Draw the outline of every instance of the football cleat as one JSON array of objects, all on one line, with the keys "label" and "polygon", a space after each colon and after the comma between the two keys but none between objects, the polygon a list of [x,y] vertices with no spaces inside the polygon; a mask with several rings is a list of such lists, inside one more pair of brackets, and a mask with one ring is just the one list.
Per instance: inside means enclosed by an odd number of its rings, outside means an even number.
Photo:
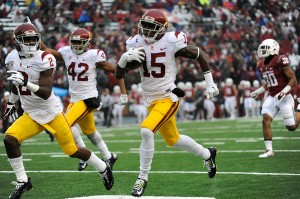
[{"label": "football cleat", "polygon": [[28,177],[28,182],[18,182],[17,180],[15,190],[13,192],[9,197],[9,199],[20,199],[22,194],[27,191],[31,190],[33,187],[31,181],[30,177],[29,179]]},{"label": "football cleat", "polygon": [[147,186],[147,181],[143,179],[138,178],[135,183],[132,189],[131,194],[132,196],[139,197],[143,196],[145,190]]},{"label": "football cleat", "polygon": [[103,183],[106,189],[109,190],[113,187],[114,183],[114,178],[112,172],[112,171],[109,165],[104,161],[105,162],[107,166],[105,170],[103,172],[99,172],[99,173],[102,177]]},{"label": "football cleat", "polygon": [[89,165],[84,161],[80,161],[78,165],[78,171],[82,171]]},{"label": "football cleat", "polygon": [[275,156],[275,155],[274,151],[268,150],[267,149],[264,153],[258,156],[260,158],[266,158]]},{"label": "football cleat", "polygon": [[206,166],[208,170],[208,174],[209,178],[213,178],[215,176],[217,169],[215,158],[216,158],[217,150],[215,147],[209,147],[208,150],[209,150],[211,155],[210,158],[204,161],[204,165]]},{"label": "football cleat", "polygon": [[105,161],[109,164],[109,165],[112,171],[114,163],[117,161],[118,157],[118,155],[114,153],[111,153],[111,158]]}]

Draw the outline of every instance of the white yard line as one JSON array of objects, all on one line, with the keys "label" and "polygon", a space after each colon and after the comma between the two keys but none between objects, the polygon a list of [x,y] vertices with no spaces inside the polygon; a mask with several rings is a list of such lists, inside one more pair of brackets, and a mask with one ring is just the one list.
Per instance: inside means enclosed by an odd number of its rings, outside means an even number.
[{"label": "white yard line", "polygon": [[[218,175],[251,175],[270,176],[300,176],[300,173],[270,173],[250,172],[217,172]],[[87,173],[94,173],[97,171],[85,171],[81,172],[74,170],[43,170],[37,171],[31,170],[27,170],[26,173]],[[152,171],[149,173],[154,174],[194,174],[203,174],[207,175],[207,172],[193,171]],[[114,173],[139,173],[139,171],[114,171]],[[12,171],[0,171],[0,173],[7,174],[15,173]]]},{"label": "white yard line", "polygon": [[[83,197],[67,198],[70,199],[136,199],[136,197],[130,196],[121,195],[117,196],[113,195],[100,195],[98,196],[87,196]],[[208,197],[187,197],[169,196],[143,196],[142,199],[214,199],[216,198]]]}]

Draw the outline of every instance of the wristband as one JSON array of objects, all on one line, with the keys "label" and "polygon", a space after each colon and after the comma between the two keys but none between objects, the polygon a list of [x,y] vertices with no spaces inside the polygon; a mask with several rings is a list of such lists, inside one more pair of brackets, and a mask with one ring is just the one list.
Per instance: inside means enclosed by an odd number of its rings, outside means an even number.
[{"label": "wristband", "polygon": [[38,90],[39,90],[39,86],[34,84],[30,82],[27,82],[27,83],[26,87],[31,91],[34,93]]},{"label": "wristband", "polygon": [[205,81],[207,86],[210,85],[214,84],[213,77],[212,78],[212,73],[210,71],[206,71],[205,73],[204,71],[204,75]]},{"label": "wristband", "polygon": [[285,93],[285,94],[289,92],[291,90],[291,86],[287,85],[281,92]]},{"label": "wristband", "polygon": [[120,68],[125,68],[127,63],[126,58],[124,56],[126,55],[123,54],[120,59],[118,63],[116,64],[118,64]]},{"label": "wristband", "polygon": [[260,94],[265,92],[265,88],[263,87],[261,87],[256,90],[254,91],[258,94]]}]

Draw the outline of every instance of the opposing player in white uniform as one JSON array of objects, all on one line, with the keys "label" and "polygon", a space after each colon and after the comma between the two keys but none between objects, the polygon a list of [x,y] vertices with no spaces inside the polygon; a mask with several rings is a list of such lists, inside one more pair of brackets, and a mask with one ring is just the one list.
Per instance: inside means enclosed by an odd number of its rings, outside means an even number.
[{"label": "opposing player in white uniform", "polygon": [[166,32],[168,27],[168,20],[162,11],[154,9],[149,9],[142,17],[139,21],[138,30],[139,28],[139,34],[129,38],[126,43],[130,53],[124,53],[118,63],[116,74],[117,78],[121,78],[125,75],[126,67],[128,63],[127,55],[130,55],[132,51],[140,51],[142,55],[143,48],[145,52],[145,57],[140,59],[144,65],[140,68],[141,84],[144,94],[144,103],[147,107],[149,113],[147,117],[141,124],[141,133],[142,141],[140,147],[140,172],[131,192],[132,196],[143,196],[148,180],[148,175],[150,170],[154,152],[154,135],[158,130],[167,144],[195,154],[199,157],[204,160],[208,169],[208,174],[211,179],[216,175],[216,166],[215,159],[217,150],[213,147],[209,148],[205,148],[187,136],[179,134],[176,124],[176,113],[179,107],[179,96],[183,96],[183,93],[179,91],[174,82],[177,74],[175,59],[179,56],[197,60],[201,67],[206,81],[206,92],[208,97],[211,98],[219,93],[218,89],[213,80],[208,63],[207,55],[199,48],[195,46],[187,45],[187,36],[182,32]]},{"label": "opposing player in white uniform", "polygon": [[41,38],[40,34],[34,25],[30,23],[25,23],[16,27],[13,33],[13,39],[16,48],[7,55],[5,62],[11,75],[8,79],[14,84],[7,108],[4,114],[4,119],[13,114],[15,102],[20,98],[24,114],[17,119],[8,129],[5,134],[4,141],[5,148],[7,153],[8,159],[16,175],[17,180],[17,184],[15,189],[9,198],[14,199],[20,198],[24,192],[32,189],[32,184],[30,179],[27,175],[23,165],[22,154],[20,148],[20,144],[25,140],[40,133],[46,129],[53,134],[66,155],[75,158],[79,158],[91,164],[101,175],[105,186],[107,190],[112,188],[114,181],[111,169],[108,164],[101,160],[92,152],[85,148],[80,148],[75,144],[70,127],[63,113],[63,109],[60,103],[52,91],[53,78],[53,74],[56,68],[56,60],[50,53],[39,50],[40,46]]},{"label": "opposing player in white uniform", "polygon": [[[104,51],[97,49],[90,49],[92,37],[91,33],[87,30],[83,28],[78,28],[71,33],[70,40],[70,46],[63,47],[57,51],[48,48],[42,43],[42,49],[52,53],[58,61],[64,61],[67,71],[69,86],[69,92],[71,97],[69,106],[67,110],[66,117],[72,129],[76,143],[80,146],[84,147],[85,145],[78,130],[73,126],[78,123],[82,131],[99,151],[100,151],[104,158],[110,165],[112,167],[117,158],[117,154],[112,153],[109,151],[107,146],[102,138],[101,134],[97,131],[94,120],[94,111],[100,106],[100,100],[97,88],[96,73],[97,75],[96,69],[101,69],[113,73],[115,72],[115,66],[107,61]],[[119,80],[121,91],[121,95],[119,99],[119,106],[128,102],[124,80]],[[85,169],[87,165],[83,160],[79,162],[78,170],[81,171]]]}]

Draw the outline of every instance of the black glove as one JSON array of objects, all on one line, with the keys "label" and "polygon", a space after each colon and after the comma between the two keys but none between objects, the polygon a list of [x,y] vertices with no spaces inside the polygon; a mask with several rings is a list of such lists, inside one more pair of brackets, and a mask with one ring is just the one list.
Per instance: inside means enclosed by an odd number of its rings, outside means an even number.
[{"label": "black glove", "polygon": [[9,103],[8,101],[7,106],[3,115],[3,119],[8,119],[9,117],[10,116],[11,116],[14,122],[17,118],[15,104],[10,102]]}]

